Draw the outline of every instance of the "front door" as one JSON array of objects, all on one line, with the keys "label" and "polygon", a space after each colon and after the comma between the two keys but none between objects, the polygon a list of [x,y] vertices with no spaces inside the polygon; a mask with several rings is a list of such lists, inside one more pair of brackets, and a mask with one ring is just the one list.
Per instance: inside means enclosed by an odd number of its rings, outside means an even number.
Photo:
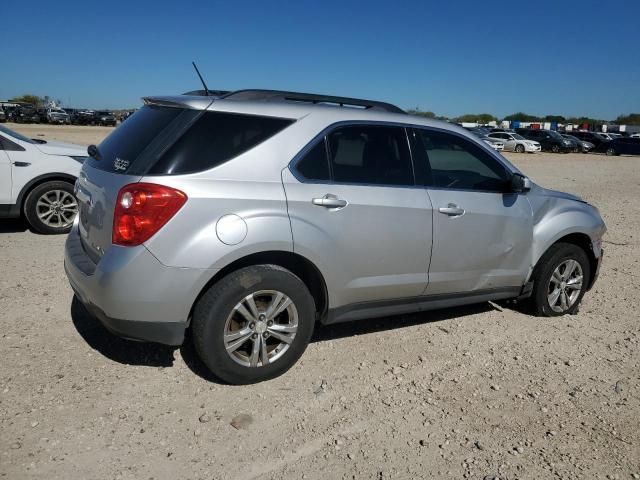
[{"label": "front door", "polygon": [[293,237],[294,251],[309,259],[318,267],[325,278],[332,308],[368,301],[413,297],[422,294],[427,284],[431,248],[432,214],[430,201],[425,190],[415,186],[406,132],[402,127],[352,125],[337,128],[308,148],[282,173]]},{"label": "front door", "polygon": [[511,175],[503,164],[474,142],[460,135],[437,130],[415,129],[417,159],[421,156],[428,162],[429,170],[427,189],[433,205],[433,249],[429,272],[429,284],[426,290],[427,295],[476,292],[500,289],[521,287],[526,279],[531,263],[531,248],[533,233],[532,211],[525,194],[506,193],[506,187]]}]

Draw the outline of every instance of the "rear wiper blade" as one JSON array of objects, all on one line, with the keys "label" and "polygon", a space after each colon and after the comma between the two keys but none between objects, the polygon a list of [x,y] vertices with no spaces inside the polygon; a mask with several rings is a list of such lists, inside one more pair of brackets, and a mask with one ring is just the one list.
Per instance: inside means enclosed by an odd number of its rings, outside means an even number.
[{"label": "rear wiper blade", "polygon": [[92,144],[93,145],[88,146],[87,151],[90,156],[97,160],[101,160],[101,155],[96,145]]}]

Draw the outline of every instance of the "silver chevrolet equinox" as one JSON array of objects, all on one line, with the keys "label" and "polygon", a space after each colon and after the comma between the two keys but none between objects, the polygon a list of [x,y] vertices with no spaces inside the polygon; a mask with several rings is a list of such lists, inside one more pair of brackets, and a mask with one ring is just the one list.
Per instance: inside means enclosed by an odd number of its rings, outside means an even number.
[{"label": "silver chevrolet equinox", "polygon": [[65,269],[77,297],[109,331],[126,338],[175,345],[182,345],[188,328],[202,362],[222,381],[239,384],[263,381],[284,373],[300,358],[310,340],[316,320],[324,324],[400,314],[503,299],[517,299],[529,304],[536,315],[554,316],[575,313],[585,292],[595,283],[602,257],[601,242],[606,229],[597,209],[576,196],[539,187],[485,143],[453,124],[408,115],[397,107],[383,102],[280,91],[242,90],[217,96],[193,95],[144,98],[145,105],[97,146],[91,146],[75,188],[80,210],[66,244]]}]

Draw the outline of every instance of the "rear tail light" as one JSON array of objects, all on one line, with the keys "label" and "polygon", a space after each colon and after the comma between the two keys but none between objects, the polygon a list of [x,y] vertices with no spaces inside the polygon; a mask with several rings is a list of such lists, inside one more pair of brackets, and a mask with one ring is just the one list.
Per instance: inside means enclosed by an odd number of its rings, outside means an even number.
[{"label": "rear tail light", "polygon": [[112,244],[126,246],[134,246],[139,245],[148,240],[176,214],[188,199],[185,193],[170,187],[148,183],[135,183],[124,186],[118,193],[114,214],[112,238]]}]

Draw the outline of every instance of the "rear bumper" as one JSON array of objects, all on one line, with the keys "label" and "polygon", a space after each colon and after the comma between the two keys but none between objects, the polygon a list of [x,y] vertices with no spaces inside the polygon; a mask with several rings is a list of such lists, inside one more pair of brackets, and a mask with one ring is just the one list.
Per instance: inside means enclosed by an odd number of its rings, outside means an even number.
[{"label": "rear bumper", "polygon": [[77,297],[90,313],[114,334],[131,339],[155,342],[170,345],[180,345],[184,339],[184,333],[188,325],[191,308],[200,291],[215,272],[208,270],[177,268],[164,266],[143,246],[130,248],[111,246],[96,265],[85,253],[76,224],[67,238],[64,264],[67,277]]}]

